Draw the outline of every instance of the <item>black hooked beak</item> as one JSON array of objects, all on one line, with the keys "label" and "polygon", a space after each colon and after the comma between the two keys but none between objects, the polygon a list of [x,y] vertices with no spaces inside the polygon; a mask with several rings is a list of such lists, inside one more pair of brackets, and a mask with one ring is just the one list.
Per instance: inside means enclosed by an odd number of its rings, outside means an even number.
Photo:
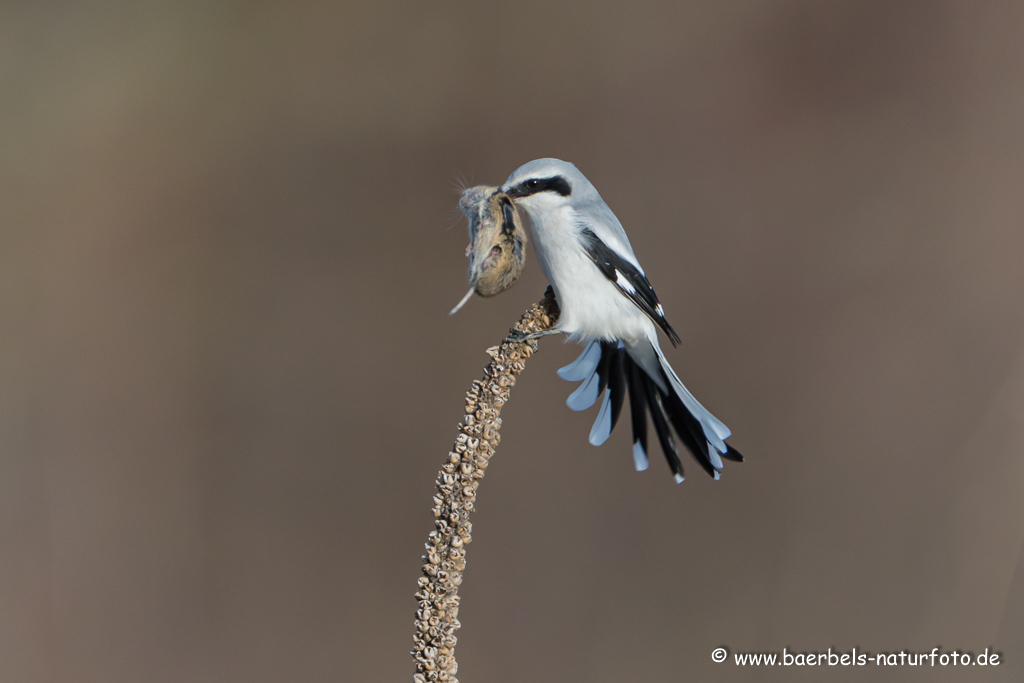
[{"label": "black hooked beak", "polygon": [[521,184],[506,188],[499,188],[499,190],[511,198],[516,199],[531,194],[524,188],[525,187]]}]

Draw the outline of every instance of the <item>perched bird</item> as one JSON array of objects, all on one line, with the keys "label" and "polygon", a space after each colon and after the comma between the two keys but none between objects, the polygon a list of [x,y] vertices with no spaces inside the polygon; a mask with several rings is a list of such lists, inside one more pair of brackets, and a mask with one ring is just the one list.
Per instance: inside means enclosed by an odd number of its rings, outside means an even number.
[{"label": "perched bird", "polygon": [[604,399],[588,440],[596,446],[606,442],[619,417],[627,392],[631,405],[634,465],[638,471],[648,468],[647,411],[651,416],[659,442],[678,483],[684,481],[684,472],[670,424],[698,463],[717,480],[724,460],[743,461],[742,455],[724,442],[732,433],[691,395],[666,360],[658,341],[658,328],[677,346],[680,338],[666,320],[665,312],[632,249],[622,225],[588,179],[570,162],[549,158],[532,161],[515,170],[501,188],[529,218],[534,247],[541,268],[554,289],[561,311],[556,327],[540,333],[511,335],[513,340],[522,341],[549,334],[563,333],[587,345],[577,360],[557,372],[563,379],[583,382],[567,399],[568,407],[578,411],[591,407],[603,391]]},{"label": "perched bird", "polygon": [[448,314],[453,315],[467,302],[474,292],[483,297],[493,296],[510,287],[521,275],[525,262],[525,248],[527,237],[517,210],[508,196],[489,186],[476,186],[465,189],[461,194],[459,206],[468,221],[470,242],[465,252],[470,261],[468,276],[470,289],[460,302]]}]

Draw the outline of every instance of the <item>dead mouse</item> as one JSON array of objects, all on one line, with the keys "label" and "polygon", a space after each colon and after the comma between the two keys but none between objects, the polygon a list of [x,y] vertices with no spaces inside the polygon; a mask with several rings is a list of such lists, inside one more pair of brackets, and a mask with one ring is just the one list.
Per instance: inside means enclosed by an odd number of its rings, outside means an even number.
[{"label": "dead mouse", "polygon": [[510,197],[492,186],[476,186],[464,190],[459,201],[459,207],[468,220],[470,242],[465,252],[470,260],[468,275],[470,289],[462,300],[450,311],[450,315],[458,311],[474,293],[486,297],[495,295],[508,288],[518,279],[524,267],[527,236],[520,216]]}]

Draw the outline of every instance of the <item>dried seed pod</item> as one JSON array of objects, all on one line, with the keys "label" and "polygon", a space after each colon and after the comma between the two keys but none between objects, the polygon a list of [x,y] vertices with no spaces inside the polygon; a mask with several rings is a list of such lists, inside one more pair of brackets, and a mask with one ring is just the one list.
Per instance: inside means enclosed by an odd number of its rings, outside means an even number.
[{"label": "dried seed pod", "polygon": [[459,205],[469,224],[470,243],[465,253],[470,258],[469,277],[470,290],[449,314],[454,314],[465,304],[474,292],[483,297],[493,296],[510,287],[519,277],[524,267],[527,236],[517,209],[507,195],[490,186],[476,186],[463,191]]},{"label": "dried seed pod", "polygon": [[[435,518],[435,530],[429,534],[421,564],[423,576],[418,583],[413,657],[416,663],[415,683],[451,682],[458,683],[454,633],[461,625],[458,618],[460,600],[458,594],[466,567],[466,547],[472,540],[472,526],[467,517],[473,510],[479,482],[498,442],[501,423],[500,407],[506,401],[527,353],[511,358],[510,351],[523,345],[503,344],[493,349],[493,360],[484,371],[482,379],[474,381],[466,397],[466,405],[456,441],[438,475],[432,511]],[[551,308],[550,295],[519,322],[516,329],[526,331],[539,329],[536,320],[543,311]]]}]

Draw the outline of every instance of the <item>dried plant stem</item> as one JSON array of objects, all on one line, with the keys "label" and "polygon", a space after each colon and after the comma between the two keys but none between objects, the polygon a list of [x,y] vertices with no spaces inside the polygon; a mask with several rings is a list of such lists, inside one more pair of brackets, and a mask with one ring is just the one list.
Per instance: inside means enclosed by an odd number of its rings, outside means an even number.
[{"label": "dried plant stem", "polygon": [[[420,606],[416,613],[413,656],[416,662],[414,683],[437,682],[456,683],[455,632],[460,626],[457,616],[460,598],[458,592],[466,562],[466,547],[471,541],[470,514],[473,510],[479,483],[499,443],[500,413],[526,361],[537,348],[531,343],[505,342],[486,351],[492,357],[484,370],[483,379],[474,381],[466,396],[465,414],[453,447],[437,477],[433,511],[436,529],[429,534],[419,586],[416,596]],[[513,329],[525,332],[542,331],[552,326],[557,320],[559,309],[549,287],[544,298],[524,314]]]}]

